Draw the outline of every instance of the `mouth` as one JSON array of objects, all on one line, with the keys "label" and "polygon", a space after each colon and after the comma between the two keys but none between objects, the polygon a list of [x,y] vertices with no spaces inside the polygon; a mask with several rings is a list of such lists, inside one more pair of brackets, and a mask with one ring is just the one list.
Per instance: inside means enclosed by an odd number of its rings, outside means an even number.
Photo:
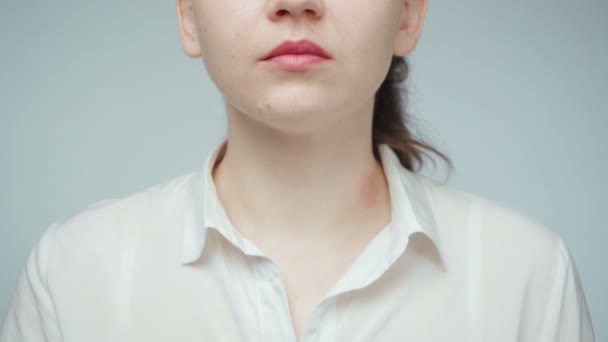
[{"label": "mouth", "polygon": [[311,41],[304,39],[303,40],[293,41],[286,41],[274,48],[274,49],[261,59],[261,61],[282,69],[293,71],[305,70],[331,60],[332,58],[323,48]]}]

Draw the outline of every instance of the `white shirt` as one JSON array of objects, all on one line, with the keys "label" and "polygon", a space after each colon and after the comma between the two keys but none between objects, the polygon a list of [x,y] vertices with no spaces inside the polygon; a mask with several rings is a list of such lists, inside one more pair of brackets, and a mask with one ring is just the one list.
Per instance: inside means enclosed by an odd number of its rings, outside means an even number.
[{"label": "white shirt", "polygon": [[[67,342],[124,341],[237,341],[292,342],[296,340],[284,286],[275,263],[231,224],[215,190],[211,170],[221,143],[209,152],[201,171],[181,176],[125,198],[101,201],[64,220],[51,225],[32,249],[22,272],[0,335],[0,342],[63,341]],[[411,172],[402,167],[391,148],[380,145],[381,162],[388,181],[391,200],[392,220],[366,247],[344,275],[315,307],[302,334],[303,342],[416,341],[527,341],[532,342],[569,341],[595,342],[592,324],[582,288],[572,256],[559,235],[533,219],[498,203],[452,188]]]}]

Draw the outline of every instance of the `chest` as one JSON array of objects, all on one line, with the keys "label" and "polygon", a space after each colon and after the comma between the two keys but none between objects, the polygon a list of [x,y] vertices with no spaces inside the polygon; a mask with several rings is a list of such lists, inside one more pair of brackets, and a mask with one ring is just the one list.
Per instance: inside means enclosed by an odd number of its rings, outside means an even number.
[{"label": "chest", "polygon": [[[109,276],[86,263],[69,265],[68,271],[83,275],[79,277],[52,278],[51,287],[65,341],[193,341],[197,340],[258,342],[293,341],[289,336],[292,328],[299,340],[310,326],[317,334],[303,342],[349,341],[354,342],[387,341],[471,341],[469,333],[483,334],[483,341],[517,341],[517,327],[522,310],[517,304],[522,302],[523,295],[505,279],[497,281],[495,272],[485,282],[483,273],[476,276],[484,283],[483,294],[470,289],[466,276],[471,272],[454,267],[448,272],[441,272],[427,258],[406,252],[383,276],[368,286],[335,297],[335,305],[311,315],[321,299],[350,266],[353,258],[335,262],[338,257],[281,258],[281,254],[273,255],[274,266],[280,274],[282,282],[260,279],[259,273],[264,273],[264,264],[256,265],[253,278],[248,258],[241,253],[227,253],[220,253],[216,248],[222,245],[210,234],[209,248],[199,262],[187,266],[164,263],[161,259],[151,263],[148,255],[139,255],[130,271]],[[117,256],[103,268],[112,271],[122,260]],[[497,333],[489,334],[488,329]]]},{"label": "chest", "polygon": [[325,255],[309,255],[303,258],[288,258],[283,254],[274,254],[270,257],[272,261],[271,267],[275,267],[283,286],[288,307],[295,334],[299,338],[303,333],[309,320],[315,309],[325,296],[336,284],[342,278],[358,255],[358,251],[350,251],[339,254]]}]

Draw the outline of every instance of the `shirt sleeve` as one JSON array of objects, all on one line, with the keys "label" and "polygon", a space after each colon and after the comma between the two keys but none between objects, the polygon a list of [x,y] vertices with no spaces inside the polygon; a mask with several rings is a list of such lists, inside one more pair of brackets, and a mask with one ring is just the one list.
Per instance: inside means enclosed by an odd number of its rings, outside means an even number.
[{"label": "shirt sleeve", "polygon": [[541,342],[595,342],[595,336],[590,315],[581,283],[575,263],[569,250],[560,236],[557,236],[557,246],[558,252],[554,278],[550,289],[551,293],[542,328]]},{"label": "shirt sleeve", "polygon": [[36,342],[47,341],[58,342],[62,341],[61,335],[52,297],[48,287],[47,278],[48,251],[52,232],[58,223],[54,223],[44,232],[34,247],[30,249],[25,265],[20,274],[5,321],[0,332],[0,342]]}]

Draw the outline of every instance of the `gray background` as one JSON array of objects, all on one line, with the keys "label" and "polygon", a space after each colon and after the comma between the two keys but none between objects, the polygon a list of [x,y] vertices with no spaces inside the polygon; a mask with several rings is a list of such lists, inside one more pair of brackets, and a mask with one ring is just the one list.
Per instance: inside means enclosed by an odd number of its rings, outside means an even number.
[{"label": "gray background", "polygon": [[[121,197],[198,168],[209,148],[226,134],[222,98],[208,77],[201,60],[188,58],[181,50],[174,1],[15,1],[1,0],[0,5],[0,285],[0,320],[4,319],[16,280],[30,248],[50,223],[66,217],[101,199]],[[608,62],[608,1],[499,2],[430,0],[422,41],[411,59],[410,110],[417,118],[418,127],[437,147],[448,153],[457,166],[449,184],[497,200],[539,219],[562,235],[575,259],[583,283],[599,341],[608,337],[608,279],[605,243],[608,239],[605,220],[608,188],[605,176],[608,165],[608,107],[604,97],[607,93]],[[441,167],[433,176],[443,181],[446,171]]]}]

